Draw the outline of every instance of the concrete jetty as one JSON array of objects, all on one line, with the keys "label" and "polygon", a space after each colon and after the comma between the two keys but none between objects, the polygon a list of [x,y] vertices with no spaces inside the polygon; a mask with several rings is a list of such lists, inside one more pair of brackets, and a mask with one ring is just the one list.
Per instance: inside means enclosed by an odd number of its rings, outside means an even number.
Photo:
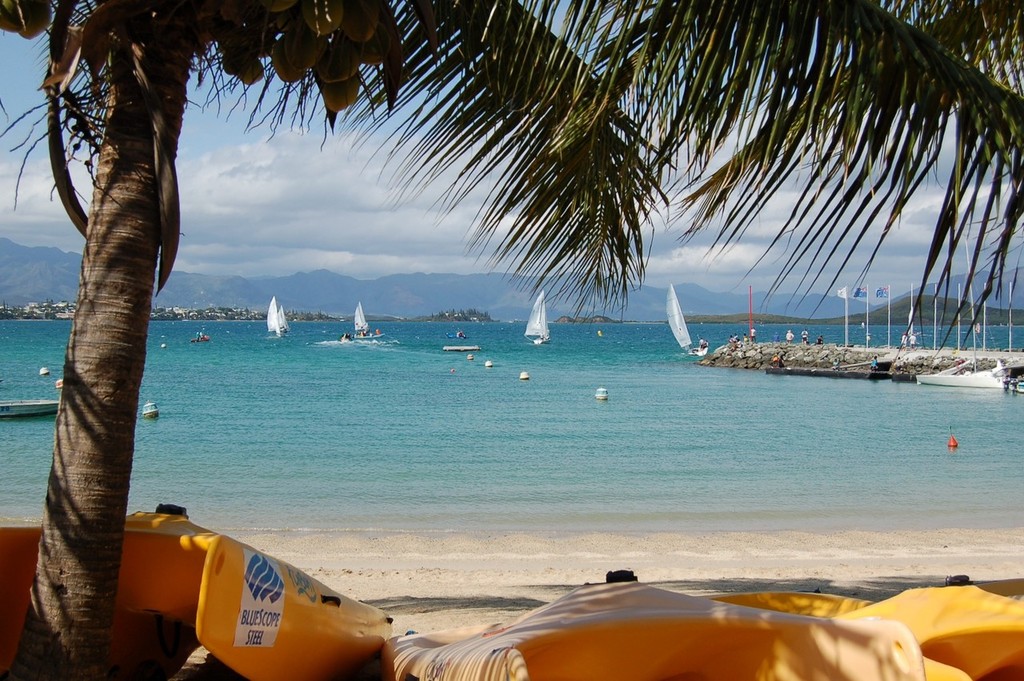
[{"label": "concrete jetty", "polygon": [[915,349],[888,347],[845,346],[834,344],[770,343],[730,343],[716,349],[700,360],[700,364],[707,366],[762,370],[773,367],[773,357],[782,356],[785,366],[795,368],[833,369],[837,359],[841,370],[869,372],[871,362],[875,357],[893,376],[904,375],[914,376],[932,374],[951,367],[961,359],[973,360],[976,356],[979,369],[993,368],[999,359],[1007,366],[1024,366],[1024,350],[1005,351],[1001,350],[976,350],[972,348],[931,350],[919,347]]}]

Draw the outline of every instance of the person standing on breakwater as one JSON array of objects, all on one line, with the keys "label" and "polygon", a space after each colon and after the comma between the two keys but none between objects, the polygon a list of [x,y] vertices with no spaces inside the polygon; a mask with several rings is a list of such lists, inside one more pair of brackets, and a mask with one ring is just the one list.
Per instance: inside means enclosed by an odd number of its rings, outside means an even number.
[{"label": "person standing on breakwater", "polygon": [[786,333],[786,342],[788,343],[792,343],[795,337],[791,329],[789,329]]}]

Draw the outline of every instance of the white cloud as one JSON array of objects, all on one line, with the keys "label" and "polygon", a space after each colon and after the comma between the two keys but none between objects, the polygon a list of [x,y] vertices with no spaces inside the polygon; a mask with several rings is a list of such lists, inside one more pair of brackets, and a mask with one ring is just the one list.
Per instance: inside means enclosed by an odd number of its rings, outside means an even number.
[{"label": "white cloud", "polygon": [[[437,204],[442,187],[399,201],[382,176],[382,155],[369,145],[356,146],[349,137],[335,136],[323,141],[318,135],[282,134],[266,139],[255,136],[241,144],[216,147],[197,154],[181,153],[177,166],[181,193],[182,235],[176,269],[198,273],[249,276],[275,276],[324,268],[364,280],[408,271],[468,273],[486,271],[488,254],[468,254],[467,246],[478,203],[468,202],[449,214],[440,214]],[[761,289],[771,284],[781,269],[784,250],[771,253],[757,264],[788,214],[789,195],[780,195],[758,218],[737,245],[709,250],[714,234],[704,234],[680,245],[681,221],[670,227],[659,225],[646,245],[649,253],[646,284],[657,286],[692,281],[712,290],[730,290],[751,285]],[[27,246],[51,246],[80,253],[83,243],[56,200],[45,159],[33,158],[25,169],[14,211],[14,188],[21,157],[9,152],[0,161],[0,223],[3,235]],[[928,193],[915,200],[888,239],[888,243],[868,278],[868,285],[889,283],[908,288],[918,278],[939,199]],[[860,273],[869,250],[864,248],[847,269],[848,284]]]},{"label": "white cloud", "polygon": [[[176,269],[198,273],[247,276],[282,275],[322,268],[363,279],[408,272],[486,272],[490,253],[466,253],[471,230],[484,190],[450,213],[442,214],[437,203],[443,187],[437,186],[420,195],[398,197],[382,177],[384,154],[370,144],[358,145],[348,136],[280,132],[269,140],[261,129],[244,134],[246,116],[188,109],[177,165],[181,192],[182,234]],[[670,229],[658,224],[647,242],[647,284],[662,287],[670,283],[696,282],[712,290],[769,287],[780,271],[786,251],[771,252],[757,264],[791,210],[794,195],[783,193],[765,207],[737,246],[709,251],[714,234],[705,234],[680,245],[678,238],[688,222],[676,221]],[[69,222],[55,196],[44,148],[38,148],[24,170],[14,211],[15,185],[25,151],[11,148],[17,142],[8,136],[0,161],[0,235],[29,246],[50,246],[81,253],[84,241]],[[907,289],[918,280],[941,196],[939,189],[928,189],[915,198],[892,233],[866,280],[868,285],[888,285]],[[35,102],[37,90],[17,80],[5,84],[4,103],[9,115]],[[851,262],[840,283],[854,284],[877,237],[875,233]],[[0,52],[24,61],[7,64],[17,73],[39,66],[25,61],[30,55],[21,42],[11,48],[0,42]],[[92,192],[84,179],[76,179],[87,203]]]}]

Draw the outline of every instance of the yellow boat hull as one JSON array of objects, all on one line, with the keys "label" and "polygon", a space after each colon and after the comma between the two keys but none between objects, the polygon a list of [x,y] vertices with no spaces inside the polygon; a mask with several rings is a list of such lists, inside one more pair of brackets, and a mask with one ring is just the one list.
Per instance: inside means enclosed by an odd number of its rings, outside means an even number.
[{"label": "yellow boat hull", "polygon": [[[344,678],[374,658],[391,632],[390,619],[380,610],[337,593],[296,568],[233,539],[193,524],[184,515],[137,513],[127,517],[110,658],[111,679],[127,679],[157,668],[170,678],[201,644],[228,667],[254,681],[288,678],[303,681]],[[0,528],[0,565],[6,578],[0,586],[0,649],[0,676],[10,667],[20,636],[36,562],[40,532],[38,528],[7,528]]]},{"label": "yellow boat hull", "polygon": [[886,619],[903,623],[913,633],[925,659],[927,681],[1002,681],[1010,679],[1024,679],[1024,603],[1019,599],[1024,593],[1024,579],[1010,579],[962,586],[934,587],[910,589],[878,603],[834,595],[792,592],[757,592],[716,596],[716,600],[760,609],[850,620]]},{"label": "yellow boat hull", "polygon": [[924,681],[924,660],[911,632],[902,623],[884,620],[847,621],[768,611],[679,594],[636,583],[588,585],[530,613],[507,627],[400,636],[387,642],[382,657],[383,679],[398,681],[414,678],[436,681],[562,681],[699,679],[703,681],[768,680],[787,681]]}]

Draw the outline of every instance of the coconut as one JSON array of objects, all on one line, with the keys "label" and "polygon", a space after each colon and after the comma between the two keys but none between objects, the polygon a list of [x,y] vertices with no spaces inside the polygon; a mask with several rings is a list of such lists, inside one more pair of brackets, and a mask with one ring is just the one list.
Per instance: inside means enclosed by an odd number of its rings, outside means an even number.
[{"label": "coconut", "polygon": [[328,41],[315,35],[304,23],[296,20],[284,35],[283,39],[285,52],[291,65],[305,69],[312,68],[326,47]]},{"label": "coconut", "polygon": [[299,0],[261,0],[261,2],[270,12],[282,12],[287,10],[294,6]]},{"label": "coconut", "polygon": [[378,0],[345,0],[343,17],[341,27],[345,34],[352,40],[356,42],[366,42],[372,38],[379,22],[380,12],[380,6]]},{"label": "coconut", "polygon": [[306,24],[318,36],[328,36],[340,27],[343,21],[344,7],[344,0],[302,0],[302,14]]},{"label": "coconut", "polygon": [[359,91],[359,78],[356,76],[345,80],[334,82],[321,82],[319,85],[324,102],[328,110],[336,113],[341,111],[352,104],[357,100]]},{"label": "coconut", "polygon": [[308,69],[298,67],[291,63],[287,55],[284,44],[284,39],[277,41],[272,49],[271,58],[271,63],[275,71],[280,79],[285,82],[295,82],[301,80]]},{"label": "coconut", "polygon": [[336,82],[348,79],[357,74],[360,65],[358,47],[342,35],[336,34],[331,40],[329,47],[321,56],[316,65],[316,71],[319,77],[326,82]]}]

